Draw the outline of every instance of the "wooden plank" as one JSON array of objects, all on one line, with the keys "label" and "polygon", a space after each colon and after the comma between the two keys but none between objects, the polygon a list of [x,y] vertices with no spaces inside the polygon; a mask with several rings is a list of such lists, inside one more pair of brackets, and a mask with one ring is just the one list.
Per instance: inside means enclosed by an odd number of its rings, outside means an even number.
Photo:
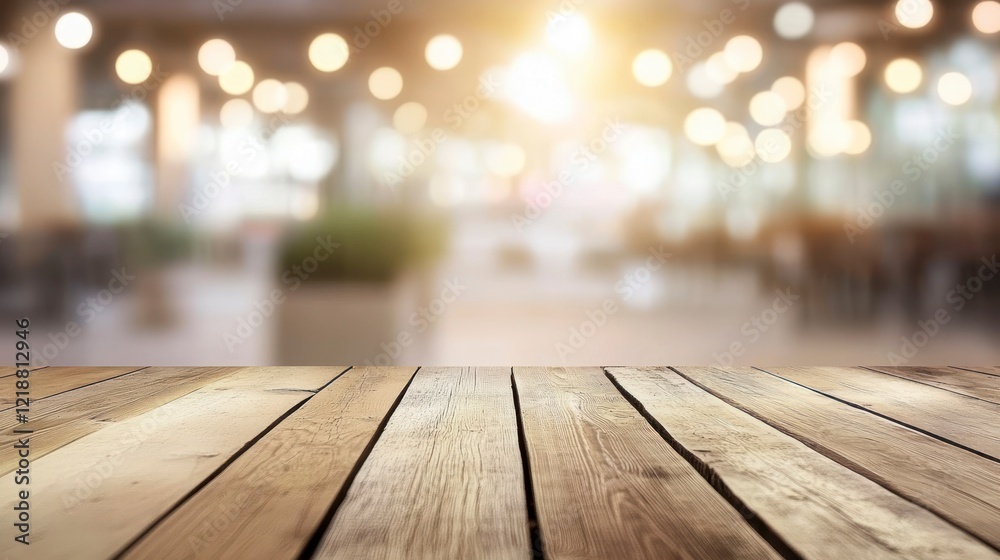
[{"label": "wooden plank", "polygon": [[811,449],[795,439],[729,405],[665,368],[609,368],[609,373],[658,424],[663,431],[696,460],[802,557],[811,559],[876,558],[946,559],[1000,558],[1000,554],[935,515]]},{"label": "wooden plank", "polygon": [[881,366],[868,368],[874,370],[951,391],[960,394],[1000,404],[1000,378],[986,374],[954,368],[934,367],[885,367]]},{"label": "wooden plank", "polygon": [[[31,532],[30,558],[37,560],[72,558],[76,560],[104,559],[110,557],[135,538],[290,409],[339,374],[343,369],[319,368],[247,368],[149,412],[116,423],[64,447],[32,463],[32,509],[44,513]],[[5,557],[21,546],[8,537],[0,545],[0,554]],[[10,495],[1,498],[3,510],[12,511],[13,501]],[[0,484],[13,488],[13,473],[0,480]]]},{"label": "wooden plank", "polygon": [[[51,367],[32,372],[29,379],[32,402],[40,400],[61,393],[144,369],[140,367]],[[0,412],[13,408],[15,401],[12,389],[0,398]]]},{"label": "wooden plank", "polygon": [[709,484],[631,406],[599,368],[515,368],[515,378],[541,536],[546,559],[621,558],[636,559],[695,558],[778,558],[777,554]]},{"label": "wooden plank", "polygon": [[765,369],[771,373],[834,397],[938,436],[956,444],[982,453],[996,459],[1000,459],[1000,425],[996,421],[1000,416],[1000,405],[946,391],[920,383],[860,368],[818,367],[778,367]]},{"label": "wooden plank", "polygon": [[193,558],[233,559],[256,558],[275,560],[298,558],[305,544],[317,529],[363,453],[370,445],[377,430],[413,375],[415,368],[354,368],[343,375],[278,425],[206,486],[144,536],[124,554],[122,558],[167,560]]},{"label": "wooden plank", "polygon": [[976,372],[985,373],[989,375],[1000,376],[1000,366],[978,366],[974,367],[962,367],[958,369],[963,369]]},{"label": "wooden plank", "polygon": [[478,369],[438,368],[421,369],[359,472],[319,546],[314,559],[390,558],[394,559],[489,558],[531,558],[531,551],[522,463],[518,443],[517,423],[509,368],[486,368]]},{"label": "wooden plank", "polygon": [[820,452],[969,531],[996,548],[1000,546],[1000,464],[870,413],[840,402],[767,373],[747,368],[729,369],[684,367],[676,368],[685,378],[729,403],[805,443]]},{"label": "wooden plank", "polygon": [[[0,378],[13,376],[16,372],[18,368],[12,367],[0,367]],[[31,371],[35,371],[40,370],[45,368],[46,366],[36,366],[30,366],[27,368]]]},{"label": "wooden plank", "polygon": [[[54,396],[32,405],[30,421],[26,426],[34,431],[31,452],[35,460],[64,445],[99,430],[109,424],[139,415],[198,389],[206,384],[236,372],[239,368],[151,368]],[[17,439],[11,431],[16,427],[26,427],[17,423],[13,415],[0,416],[0,447],[10,448]],[[17,463],[13,454],[2,454],[0,458],[0,475],[10,473]]]}]

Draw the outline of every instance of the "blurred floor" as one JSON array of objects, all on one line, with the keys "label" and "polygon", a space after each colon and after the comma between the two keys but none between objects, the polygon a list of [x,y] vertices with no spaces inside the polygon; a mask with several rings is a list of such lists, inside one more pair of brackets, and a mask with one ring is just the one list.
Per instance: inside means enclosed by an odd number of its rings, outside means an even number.
[{"label": "blurred floor", "polygon": [[[749,275],[721,274],[675,267],[643,286],[627,301],[612,289],[616,279],[607,273],[584,272],[566,262],[539,260],[540,266],[514,271],[498,265],[464,266],[454,260],[442,267],[431,282],[431,294],[450,280],[465,286],[453,303],[445,305],[425,332],[401,320],[397,332],[385,332],[381,339],[356,343],[391,344],[400,331],[412,335],[413,343],[398,356],[398,363],[436,365],[479,364],[688,364],[725,363],[731,343],[742,343],[745,353],[734,357],[734,364],[810,364],[843,365],[888,363],[888,352],[899,352],[902,336],[911,336],[918,328],[901,317],[882,317],[878,323],[806,324],[794,304],[755,341],[740,330],[744,324],[773,307],[774,294],[761,294]],[[137,325],[138,295],[129,293],[113,303],[51,360],[52,365],[108,365],[131,364],[172,365],[262,365],[279,363],[276,346],[278,322],[273,316],[262,323],[245,342],[228,349],[223,334],[236,332],[238,319],[254,312],[254,303],[265,299],[274,285],[244,271],[186,267],[170,271],[166,285],[174,314],[171,324],[156,329]],[[912,363],[939,364],[950,362],[972,364],[1000,364],[1000,351],[995,342],[995,332],[958,317],[922,348]],[[598,312],[606,299],[614,300],[620,308],[595,330],[586,325],[589,312]],[[34,325],[36,349],[63,330],[62,325]],[[343,320],[334,313],[307,328],[323,331]]]}]

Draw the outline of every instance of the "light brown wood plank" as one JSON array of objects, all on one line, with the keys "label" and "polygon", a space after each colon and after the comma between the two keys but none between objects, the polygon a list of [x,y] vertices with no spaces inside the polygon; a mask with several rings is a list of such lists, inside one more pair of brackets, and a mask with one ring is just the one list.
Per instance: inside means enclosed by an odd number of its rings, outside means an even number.
[{"label": "light brown wood plank", "polygon": [[768,367],[766,371],[834,397],[848,402],[941,437],[1000,460],[1000,405],[961,395],[905,379],[860,368],[818,367]]},{"label": "light brown wood plank", "polygon": [[1000,550],[1000,464],[896,423],[861,410],[764,372],[747,368],[730,369],[675,367],[685,378],[726,401],[805,443],[811,447],[974,534]]},{"label": "light brown wood plank", "polygon": [[531,558],[523,468],[519,452],[516,416],[509,368],[421,368],[349,490],[313,558],[322,559],[429,559]]},{"label": "light brown wood plank", "polygon": [[[8,448],[18,439],[11,431],[16,427],[25,427],[34,430],[31,452],[36,460],[59,447],[99,430],[110,423],[123,420],[152,410],[165,403],[185,395],[211,382],[236,372],[239,368],[150,368],[51,397],[32,404],[29,424],[17,424],[12,414],[0,416],[0,446]],[[3,454],[0,458],[0,475],[11,472],[17,463],[13,454]]]},{"label": "light brown wood plank", "polygon": [[983,373],[985,373],[989,375],[1000,376],[1000,366],[977,366],[975,367],[962,367],[958,369],[961,369]]},{"label": "light brown wood plank", "polygon": [[[335,377],[344,368],[247,368],[148,412],[108,426],[33,462],[32,509],[45,514],[33,525],[31,551],[32,560],[88,560],[109,558],[135,538],[282,415]],[[0,556],[10,555],[17,544],[7,538],[0,545]],[[13,506],[12,493],[0,498],[0,507],[9,512]],[[13,472],[0,480],[1,484],[12,488]]]},{"label": "light brown wood plank", "polygon": [[947,390],[964,395],[1000,404],[1000,378],[986,374],[956,368],[944,367],[896,367],[881,366],[867,368]]},{"label": "light brown wood plank", "polygon": [[[0,378],[13,376],[16,372],[18,368],[12,367],[0,367]],[[39,366],[29,366],[27,369],[34,371],[43,369],[47,366]]]},{"label": "light brown wood plank", "polygon": [[[61,393],[141,370],[143,367],[51,367],[32,372],[29,378],[31,399],[34,402]],[[0,397],[0,412],[12,408],[15,402],[13,388]]]},{"label": "light brown wood plank", "polygon": [[176,560],[189,558],[240,559],[258,558],[268,560],[295,559],[319,526],[331,505],[394,403],[413,375],[415,368],[363,367],[348,371],[283,421],[203,488],[134,545],[123,557],[130,559]]},{"label": "light brown wood plank", "polygon": [[945,559],[1000,558],[1000,554],[935,515],[811,449],[805,445],[711,395],[666,368],[608,368],[609,373],[677,443],[694,456],[771,529],[802,557],[811,559],[876,558]]},{"label": "light brown wood plank", "polygon": [[519,400],[541,537],[546,559],[556,559],[778,558],[777,554],[743,519],[643,418],[624,398],[599,368],[515,368],[516,389]]}]

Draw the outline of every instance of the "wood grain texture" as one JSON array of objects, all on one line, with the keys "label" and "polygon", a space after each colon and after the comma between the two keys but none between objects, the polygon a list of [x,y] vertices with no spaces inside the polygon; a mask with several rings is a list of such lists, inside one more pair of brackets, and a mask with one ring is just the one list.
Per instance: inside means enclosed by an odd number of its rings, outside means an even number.
[{"label": "wood grain texture", "polygon": [[1000,376],[1000,366],[978,366],[974,367],[962,367],[958,369],[962,369],[989,374],[989,375]]},{"label": "wood grain texture", "polygon": [[531,558],[523,469],[518,444],[517,424],[509,368],[421,368],[355,479],[322,540],[314,559],[488,559]]},{"label": "wood grain texture", "polygon": [[[31,398],[33,402],[65,392],[141,370],[141,367],[51,367],[32,372],[29,379]],[[13,389],[5,392],[0,399],[0,412],[12,408],[15,402]]]},{"label": "wood grain texture", "polygon": [[776,553],[713,488],[675,451],[623,397],[599,368],[515,368],[515,377],[541,535],[546,559],[623,558],[633,559],[700,558],[778,558]]},{"label": "wood grain texture", "polygon": [[[30,423],[20,426],[12,415],[0,416],[0,445],[8,449],[17,439],[11,432],[16,427],[26,427],[34,430],[31,451],[35,460],[60,447],[103,428],[109,424],[143,414],[212,382],[238,371],[238,368],[150,368],[51,397],[32,405]],[[0,458],[0,474],[10,473],[17,463],[13,454],[3,454]]]},{"label": "wood grain texture", "polygon": [[[16,372],[18,368],[12,367],[0,367],[0,378],[13,376]],[[45,368],[47,366],[29,366],[27,369],[31,371],[35,371],[40,370]]]},{"label": "wood grain texture", "polygon": [[[32,509],[45,514],[32,528],[30,557],[34,560],[84,560],[108,558],[125,546],[287,411],[335,377],[344,368],[246,368],[148,412],[107,426],[32,463]],[[0,542],[0,555],[10,555],[17,544],[9,537]],[[12,493],[2,497],[0,507],[9,512],[13,506]],[[12,474],[0,479],[0,484],[13,487]]]},{"label": "wood grain texture", "polygon": [[415,368],[377,368],[363,367],[349,370],[283,421],[197,493],[137,542],[123,557],[128,559],[175,560],[191,558],[233,559],[258,558],[270,560],[295,559],[321,523],[326,513],[394,403],[413,375]]},{"label": "wood grain texture", "polygon": [[675,367],[685,378],[715,395],[803,442],[811,447],[974,534],[994,547],[1000,549],[1000,464],[880,417],[835,400],[767,373],[747,368],[730,369]]},{"label": "wood grain texture", "polygon": [[928,432],[1000,460],[1000,405],[961,395],[898,377],[859,368],[811,367],[777,367],[764,369],[769,372],[789,380]]},{"label": "wood grain texture", "polygon": [[1000,558],[1000,554],[940,518],[815,451],[791,437],[716,398],[666,368],[608,368],[609,373],[677,443],[693,455],[741,501],[802,557],[812,559],[875,558],[943,559]]},{"label": "wood grain texture", "polygon": [[988,401],[1000,405],[1000,378],[982,373],[948,367],[895,367],[881,366],[867,368],[877,371],[900,377],[964,395]]}]

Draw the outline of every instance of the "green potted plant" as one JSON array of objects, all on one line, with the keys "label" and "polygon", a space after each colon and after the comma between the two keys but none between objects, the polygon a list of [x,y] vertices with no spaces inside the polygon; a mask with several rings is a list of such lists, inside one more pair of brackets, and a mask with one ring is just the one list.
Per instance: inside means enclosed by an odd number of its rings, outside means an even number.
[{"label": "green potted plant", "polygon": [[284,298],[279,314],[278,362],[289,365],[341,362],[362,364],[375,359],[405,326],[405,312],[427,292],[429,268],[444,252],[448,235],[447,222],[440,217],[394,210],[342,208],[327,213],[289,233],[281,246],[278,284]]},{"label": "green potted plant", "polygon": [[171,264],[191,257],[193,253],[194,241],[193,235],[182,227],[154,221],[137,223],[122,227],[119,231],[125,251],[125,265],[128,271],[136,275],[134,288],[138,302],[136,319],[139,324],[146,327],[166,327],[176,320],[174,308],[171,304],[166,284],[166,268]]}]

